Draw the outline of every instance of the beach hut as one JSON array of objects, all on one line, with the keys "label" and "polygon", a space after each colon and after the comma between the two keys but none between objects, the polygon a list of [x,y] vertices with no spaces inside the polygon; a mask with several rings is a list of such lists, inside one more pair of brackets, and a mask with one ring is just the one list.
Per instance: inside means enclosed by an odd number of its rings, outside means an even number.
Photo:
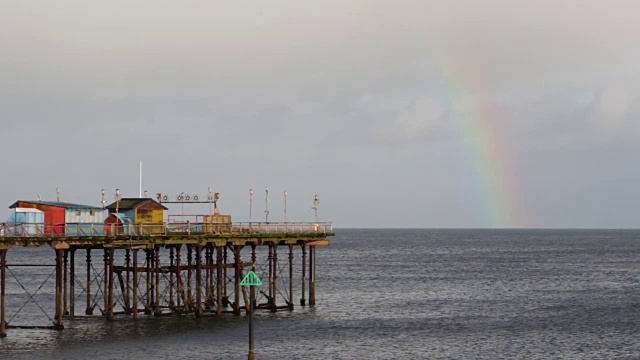
[{"label": "beach hut", "polygon": [[33,236],[44,235],[44,212],[34,208],[14,208],[12,213],[6,223],[12,235],[19,236]]},{"label": "beach hut", "polygon": [[108,212],[108,210],[93,206],[54,201],[31,201],[19,200],[9,207],[10,209],[23,208],[31,208],[41,210],[44,214],[44,229],[43,234],[49,236],[56,235],[79,236],[95,234],[102,234],[104,221]]},{"label": "beach hut", "polygon": [[[105,207],[107,208],[110,214],[123,214],[126,219],[129,219],[140,234],[149,233],[160,233],[164,232],[164,212],[169,209],[151,198],[124,198]],[[113,218],[114,223],[118,222]]]}]

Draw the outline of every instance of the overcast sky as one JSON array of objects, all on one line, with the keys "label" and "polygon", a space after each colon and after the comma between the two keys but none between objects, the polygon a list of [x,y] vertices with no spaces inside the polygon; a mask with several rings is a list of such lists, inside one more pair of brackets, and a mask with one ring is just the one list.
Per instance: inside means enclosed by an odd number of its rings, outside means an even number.
[{"label": "overcast sky", "polygon": [[[55,199],[55,187],[61,187],[63,201],[99,205],[101,188],[107,189],[110,201],[117,187],[127,196],[138,196],[138,161],[144,161],[143,187],[153,194],[160,192],[174,196],[182,191],[205,196],[208,185],[221,193],[220,208],[240,222],[249,219],[248,188],[255,188],[254,219],[264,219],[264,185],[270,186],[270,221],[283,220],[283,190],[289,190],[289,220],[313,220],[313,194],[320,195],[319,217],[341,227],[640,227],[640,167],[636,164],[640,149],[640,4],[636,1],[565,0],[407,1],[210,1],[0,1],[0,145],[3,152],[0,203],[8,206],[18,199]],[[0,209],[2,220],[10,213]]]}]

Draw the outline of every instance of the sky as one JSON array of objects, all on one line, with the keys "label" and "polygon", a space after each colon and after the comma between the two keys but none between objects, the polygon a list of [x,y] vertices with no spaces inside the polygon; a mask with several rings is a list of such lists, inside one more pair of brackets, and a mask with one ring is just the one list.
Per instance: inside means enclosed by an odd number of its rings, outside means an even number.
[{"label": "sky", "polygon": [[[101,188],[111,201],[117,187],[126,198],[139,196],[139,162],[143,161],[143,188],[151,194],[163,193],[173,198],[181,192],[206,196],[208,186],[221,193],[220,209],[238,221],[249,220],[249,188],[254,189],[252,220],[264,220],[265,186],[269,186],[269,221],[282,221],[284,216],[284,190],[288,191],[288,221],[313,221],[313,195],[319,195],[318,217],[340,227],[499,228],[640,228],[640,167],[635,164],[640,152],[640,5],[637,1],[557,0],[360,1],[328,0],[311,2],[287,0],[253,1],[26,1],[0,0],[0,149],[2,153],[0,200],[7,207],[19,199],[55,200],[58,186],[63,201],[99,205]],[[188,205],[186,213],[206,211]],[[11,210],[4,208],[0,218],[8,218]]]}]

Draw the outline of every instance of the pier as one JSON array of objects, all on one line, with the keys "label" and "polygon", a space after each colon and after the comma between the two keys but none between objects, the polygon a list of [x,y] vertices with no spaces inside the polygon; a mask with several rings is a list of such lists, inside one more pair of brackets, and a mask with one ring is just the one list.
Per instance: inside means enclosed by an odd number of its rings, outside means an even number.
[{"label": "pier", "polygon": [[[97,217],[102,209],[58,202],[16,202],[15,209],[55,207],[63,208],[67,213],[67,222],[55,223],[45,213],[44,221],[0,223],[0,336],[6,336],[9,329],[32,327],[62,330],[66,321],[76,318],[96,317],[110,321],[118,317],[129,317],[135,320],[142,316],[222,316],[226,314],[240,315],[252,311],[248,291],[239,284],[249,269],[259,274],[265,284],[257,289],[258,298],[256,309],[273,312],[294,310],[294,304],[314,306],[316,302],[316,248],[330,245],[329,237],[334,235],[331,222],[231,222],[231,216],[216,213],[188,218],[183,215],[158,222],[150,209],[163,203],[150,199],[133,199],[130,217],[120,214],[129,199],[120,199],[117,204],[105,207],[101,223],[92,218],[84,222],[72,219],[69,214],[81,216],[81,210]],[[15,314],[9,314],[6,307],[6,284],[10,275],[20,277],[21,270],[29,267],[50,267],[55,281],[55,295],[50,299],[55,305],[55,313],[40,326],[15,324],[10,320]],[[51,264],[11,262],[11,249],[19,246],[28,248],[51,247]],[[299,282],[300,293],[294,295],[294,282]]]}]

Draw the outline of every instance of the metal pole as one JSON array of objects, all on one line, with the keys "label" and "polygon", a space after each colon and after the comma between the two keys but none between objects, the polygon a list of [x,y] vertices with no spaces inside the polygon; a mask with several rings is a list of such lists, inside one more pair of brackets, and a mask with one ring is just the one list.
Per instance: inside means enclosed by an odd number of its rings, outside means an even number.
[{"label": "metal pole", "polygon": [[255,309],[255,286],[250,286],[250,307],[251,307],[250,311],[249,322],[249,347],[248,360],[255,360],[254,347],[254,321],[253,321]]},{"label": "metal pole", "polygon": [[249,217],[249,221],[251,227],[252,217],[252,210],[253,194],[253,190],[251,189],[249,189],[250,193],[250,200]]},{"label": "metal pole", "polygon": [[265,222],[269,223],[268,222],[269,209],[268,205],[269,195],[268,197],[269,192],[268,187],[265,187]]},{"label": "metal pole", "polygon": [[6,257],[7,249],[3,250],[0,250],[0,337],[6,337],[7,334],[6,329],[6,312],[5,305],[6,297],[5,293],[6,281]]}]

